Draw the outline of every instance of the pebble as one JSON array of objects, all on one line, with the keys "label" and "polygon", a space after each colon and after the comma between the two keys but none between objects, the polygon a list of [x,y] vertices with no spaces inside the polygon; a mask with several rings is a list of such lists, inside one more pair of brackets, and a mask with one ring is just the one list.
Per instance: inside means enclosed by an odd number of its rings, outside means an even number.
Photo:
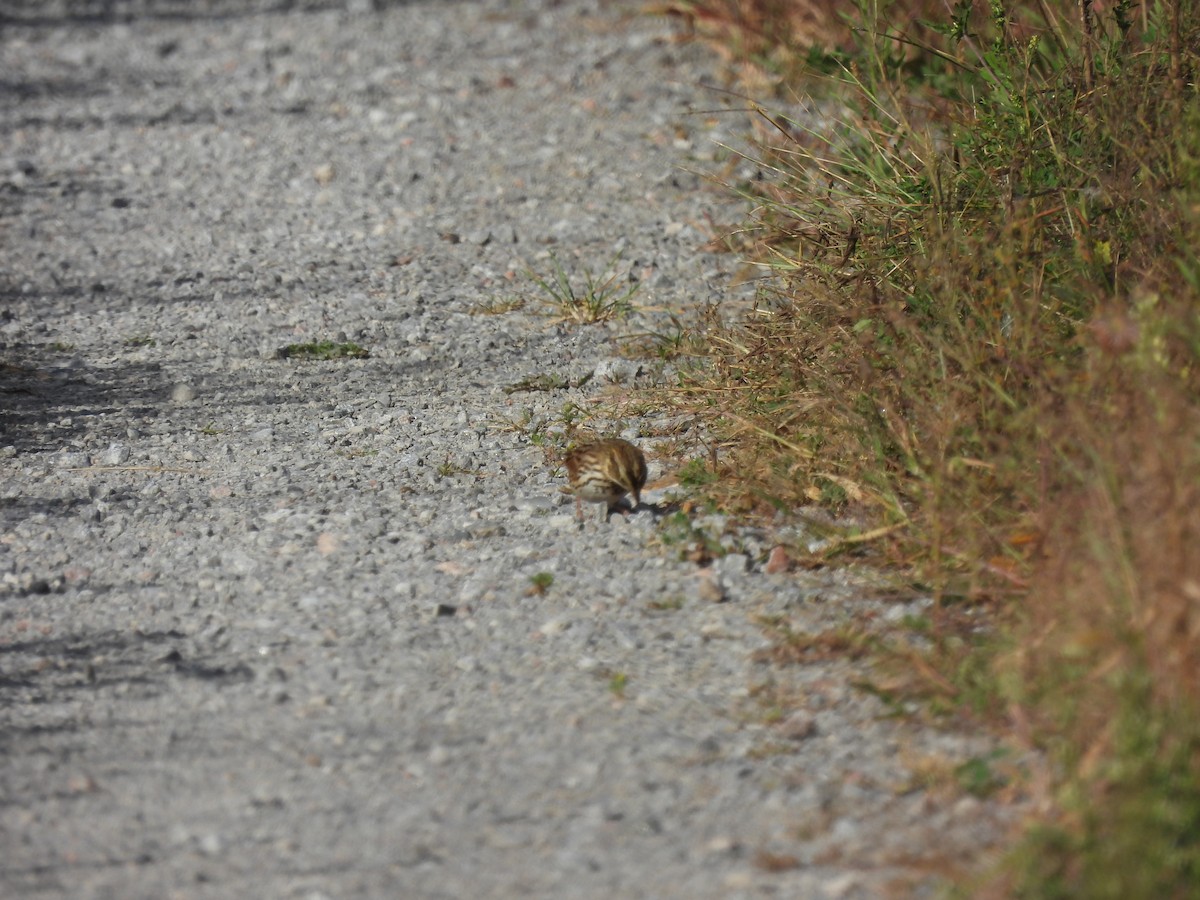
[{"label": "pebble", "polygon": [[798,711],[787,717],[779,726],[780,733],[785,737],[794,741],[804,741],[817,733],[817,723],[815,717],[805,711]]},{"label": "pebble", "polygon": [[712,568],[701,571],[698,576],[696,592],[700,600],[711,603],[724,603],[729,597],[720,579]]},{"label": "pebble", "polygon": [[196,390],[192,385],[184,383],[180,383],[173,386],[171,392],[172,401],[178,404],[184,404],[189,403],[196,398]]},{"label": "pebble", "polygon": [[68,452],[59,453],[54,460],[54,464],[61,469],[67,469],[86,468],[91,465],[91,460],[89,454],[82,452]]},{"label": "pebble", "polygon": [[128,461],[130,457],[130,451],[127,445],[114,443],[110,445],[106,451],[100,457],[101,464],[107,466],[118,466],[122,465]]}]

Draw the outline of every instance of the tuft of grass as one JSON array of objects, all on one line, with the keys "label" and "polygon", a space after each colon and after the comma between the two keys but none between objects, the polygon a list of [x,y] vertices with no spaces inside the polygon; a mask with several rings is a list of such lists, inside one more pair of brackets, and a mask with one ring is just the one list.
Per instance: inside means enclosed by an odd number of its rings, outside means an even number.
[{"label": "tuft of grass", "polygon": [[556,256],[551,253],[551,272],[546,277],[528,269],[527,275],[544,295],[540,298],[544,306],[549,309],[555,321],[583,324],[598,323],[629,314],[633,308],[632,299],[641,286],[638,282],[621,283],[619,264],[620,254],[615,254],[598,272],[584,267],[580,280],[574,280]]},{"label": "tuft of grass", "polygon": [[281,359],[301,359],[326,361],[345,358],[360,359],[367,358],[371,355],[368,350],[353,342],[336,342],[327,340],[303,343],[291,344],[281,348],[277,352],[277,357]]},{"label": "tuft of grass", "polygon": [[459,475],[468,475],[479,477],[482,473],[478,470],[472,470],[453,460],[448,454],[444,459],[435,469],[438,476],[442,478],[447,478]]},{"label": "tuft of grass", "polygon": [[[773,514],[815,503],[870,520],[877,538],[858,550],[928,586],[936,599],[922,649],[905,651],[917,675],[901,686],[946,711],[967,711],[1049,756],[1039,807],[1052,811],[1031,828],[989,890],[997,896],[1195,896],[1200,868],[1200,553],[1200,181],[1200,10],[1183,0],[1141,6],[1048,0],[1036,4],[956,2],[915,22],[918,5],[865,2],[850,10],[851,39],[813,56],[794,35],[772,42],[772,14],[787,6],[764,0],[673,3],[733,56],[773,72],[770,85],[807,93],[806,112],[780,115],[756,104],[764,181],[735,187],[759,209],[754,259],[766,276],[755,309],[744,321],[723,321],[713,312],[696,333],[708,343],[703,360],[685,368],[669,403],[698,418],[713,437],[712,483],[692,486],[727,511]],[[987,761],[954,773],[968,790],[992,790]],[[784,634],[798,660],[823,648]]]}]

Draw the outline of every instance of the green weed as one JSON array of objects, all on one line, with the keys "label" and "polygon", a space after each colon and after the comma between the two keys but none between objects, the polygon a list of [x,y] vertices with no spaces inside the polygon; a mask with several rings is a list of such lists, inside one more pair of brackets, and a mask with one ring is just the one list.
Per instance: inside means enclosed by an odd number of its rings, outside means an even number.
[{"label": "green weed", "polygon": [[608,687],[611,693],[616,697],[624,700],[628,683],[628,675],[623,672],[614,672],[609,679]]},{"label": "green weed", "polygon": [[619,254],[614,255],[598,273],[586,268],[582,271],[581,282],[574,280],[555,255],[551,254],[551,273],[545,277],[529,269],[527,275],[542,292],[542,302],[551,311],[555,320],[579,324],[591,324],[626,315],[633,310],[632,299],[641,286],[638,282],[620,283]]},{"label": "green weed", "polygon": [[554,577],[552,573],[546,572],[538,572],[530,577],[531,588],[529,594],[539,596],[544,595],[554,583]]}]

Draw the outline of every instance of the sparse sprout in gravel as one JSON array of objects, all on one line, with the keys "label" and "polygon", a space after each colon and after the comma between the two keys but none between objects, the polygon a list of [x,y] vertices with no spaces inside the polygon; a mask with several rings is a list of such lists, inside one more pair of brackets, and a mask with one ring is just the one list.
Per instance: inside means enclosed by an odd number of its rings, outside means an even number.
[{"label": "sparse sprout in gravel", "polygon": [[448,455],[436,468],[435,470],[440,477],[445,478],[451,477],[457,475],[477,475],[481,474],[479,470],[469,468],[461,463],[454,461]]},{"label": "sparse sprout in gravel", "polygon": [[531,596],[543,596],[553,584],[554,580],[553,574],[549,572],[538,572],[530,577],[531,587],[528,593]]},{"label": "sparse sprout in gravel", "polygon": [[557,256],[551,254],[552,273],[546,278],[531,270],[526,273],[545,295],[541,301],[553,312],[554,320],[579,324],[597,323],[628,314],[633,308],[632,299],[641,286],[636,281],[625,287],[618,282],[620,273],[616,267],[620,257],[620,252],[612,257],[598,273],[584,268],[582,285],[575,285]]},{"label": "sparse sprout in gravel", "polygon": [[613,672],[609,681],[609,690],[618,698],[624,699],[628,681],[628,675],[623,672]]},{"label": "sparse sprout in gravel", "polygon": [[559,419],[569,434],[572,431],[575,425],[587,415],[586,411],[573,401],[569,401],[562,406],[559,415]]}]

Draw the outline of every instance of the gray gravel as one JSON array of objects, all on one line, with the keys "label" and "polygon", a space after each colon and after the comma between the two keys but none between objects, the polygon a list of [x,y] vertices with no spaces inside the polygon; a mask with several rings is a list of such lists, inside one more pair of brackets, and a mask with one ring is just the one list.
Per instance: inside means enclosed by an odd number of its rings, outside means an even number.
[{"label": "gray gravel", "polygon": [[[683,560],[663,529],[670,488],[649,490],[650,507],[606,523],[597,507],[580,530],[559,471],[537,439],[563,433],[563,409],[661,377],[654,363],[621,356],[621,337],[667,327],[665,315],[738,301],[733,257],[705,254],[709,220],[735,222],[744,210],[695,173],[718,169],[744,125],[710,89],[714,65],[701,48],[672,42],[668,23],[585,1],[325,4],[110,2],[0,3],[0,801],[0,895],[19,897],[867,897],[934,890],[926,861],[972,863],[1003,834],[1013,811],[944,789],[923,790],[921,776],[990,751],[986,739],[900,720],[853,683],[870,675],[865,662],[838,658],[783,669],[754,659],[767,642],[757,617],[782,614],[815,631],[866,613],[891,623],[912,610],[878,599],[862,573],[765,574],[766,536],[747,534],[709,571]],[[646,310],[606,325],[569,326],[540,309],[525,269],[551,273],[550,251],[574,274],[613,264]],[[674,465],[655,452],[667,418],[640,412],[590,426],[638,441],[650,454],[652,483]],[[322,362],[278,358],[278,347],[313,340],[356,341],[371,357]],[[510,390],[520,380],[551,373],[570,385],[547,392]],[[515,297],[526,307],[500,315],[477,314]],[[555,579],[544,595],[529,590],[538,572]]]}]

